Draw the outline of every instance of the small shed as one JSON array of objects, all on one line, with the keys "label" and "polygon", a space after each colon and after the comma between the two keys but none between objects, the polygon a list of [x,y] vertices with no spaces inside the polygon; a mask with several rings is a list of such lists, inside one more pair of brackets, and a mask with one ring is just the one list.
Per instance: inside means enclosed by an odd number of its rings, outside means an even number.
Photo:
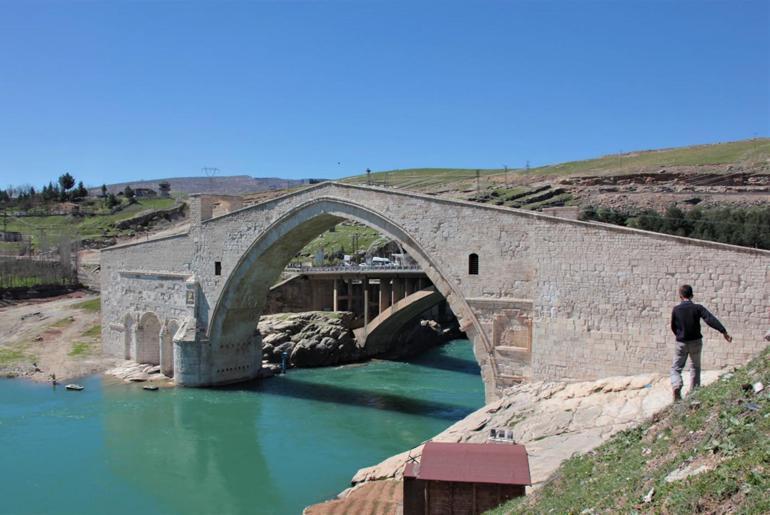
[{"label": "small shed", "polygon": [[512,498],[525,495],[525,487],[531,484],[528,458],[525,446],[505,443],[454,443],[428,442],[424,447],[419,463],[409,462],[404,470],[404,515],[442,514],[479,514],[496,507]]}]

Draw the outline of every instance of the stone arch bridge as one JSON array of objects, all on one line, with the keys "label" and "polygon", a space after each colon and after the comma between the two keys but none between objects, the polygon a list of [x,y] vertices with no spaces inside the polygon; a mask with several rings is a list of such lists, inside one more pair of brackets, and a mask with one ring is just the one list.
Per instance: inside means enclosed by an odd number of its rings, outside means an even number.
[{"label": "stone arch bridge", "polygon": [[193,195],[190,208],[191,228],[184,234],[112,247],[101,251],[103,346],[108,355],[155,361],[182,386],[203,386],[230,383],[255,378],[261,366],[261,338],[254,332],[268,292],[292,257],[314,237],[345,219],[361,222],[400,242],[445,299],[473,343],[489,399],[502,388],[528,378],[577,380],[668,369],[672,346],[668,320],[679,283],[693,284],[697,299],[714,311],[736,338],[729,346],[708,333],[703,366],[718,367],[742,363],[763,348],[762,338],[768,327],[768,285],[770,281],[770,252],[658,234],[610,225],[569,220],[532,212],[445,199],[395,190],[325,182],[259,204],[212,217],[222,198]]}]

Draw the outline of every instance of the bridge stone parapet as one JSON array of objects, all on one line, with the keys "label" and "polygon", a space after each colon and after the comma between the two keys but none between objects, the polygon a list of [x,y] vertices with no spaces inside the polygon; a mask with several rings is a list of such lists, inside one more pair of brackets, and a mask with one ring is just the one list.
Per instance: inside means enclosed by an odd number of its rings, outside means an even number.
[{"label": "bridge stone parapet", "polygon": [[140,283],[125,274],[131,270],[188,275],[196,280],[194,329],[187,328],[189,348],[196,352],[196,366],[177,382],[194,385],[217,384],[255,378],[259,367],[261,343],[254,331],[269,290],[292,257],[312,238],[346,218],[361,222],[400,242],[443,296],[473,342],[490,399],[505,385],[524,379],[593,379],[601,376],[665,370],[669,363],[673,339],[667,326],[678,284],[693,284],[697,300],[710,307],[736,338],[731,346],[707,335],[703,365],[710,368],[742,363],[765,346],[762,338],[770,324],[767,319],[770,252],[664,235],[615,226],[564,219],[531,212],[444,199],[388,189],[325,182],[266,202],[193,224],[187,234],[102,250],[103,338],[105,352],[122,356],[124,343],[120,331],[111,332],[111,324],[121,324],[125,314],[152,311],[161,319],[180,316],[175,310],[186,302],[187,289],[167,290],[150,280]]}]

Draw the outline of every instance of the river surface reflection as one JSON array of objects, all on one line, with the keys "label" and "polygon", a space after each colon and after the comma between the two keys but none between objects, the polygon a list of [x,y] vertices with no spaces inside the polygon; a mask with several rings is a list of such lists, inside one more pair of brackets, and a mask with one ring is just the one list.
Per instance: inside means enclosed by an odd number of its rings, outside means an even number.
[{"label": "river surface reflection", "polygon": [[137,385],[114,384],[95,376],[80,381],[87,389],[76,393],[19,380],[0,380],[0,513],[152,514],[157,513],[230,513],[297,514],[307,505],[333,497],[346,486],[356,470],[407,449],[437,433],[483,404],[483,385],[468,340],[458,340],[407,362],[381,361],[335,368],[300,370],[269,380],[219,389],[174,388],[149,393]]}]

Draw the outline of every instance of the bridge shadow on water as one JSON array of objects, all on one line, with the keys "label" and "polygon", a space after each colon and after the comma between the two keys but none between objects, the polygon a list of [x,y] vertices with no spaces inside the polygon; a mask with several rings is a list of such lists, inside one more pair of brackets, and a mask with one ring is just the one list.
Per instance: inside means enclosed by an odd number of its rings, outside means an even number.
[{"label": "bridge shadow on water", "polygon": [[433,353],[426,355],[424,353],[418,356],[410,358],[395,360],[394,361],[402,362],[417,366],[437,369],[473,375],[480,377],[481,371],[478,363],[474,360],[469,360],[446,355],[437,355]]},{"label": "bridge shadow on water", "polygon": [[267,380],[255,381],[220,387],[220,389],[234,391],[248,391],[271,395],[275,395],[338,404],[343,404],[435,418],[452,421],[456,421],[472,413],[475,409],[449,403],[419,399],[402,395],[373,390],[345,387],[334,385],[309,382],[291,378],[291,372],[285,376],[277,376]]}]

